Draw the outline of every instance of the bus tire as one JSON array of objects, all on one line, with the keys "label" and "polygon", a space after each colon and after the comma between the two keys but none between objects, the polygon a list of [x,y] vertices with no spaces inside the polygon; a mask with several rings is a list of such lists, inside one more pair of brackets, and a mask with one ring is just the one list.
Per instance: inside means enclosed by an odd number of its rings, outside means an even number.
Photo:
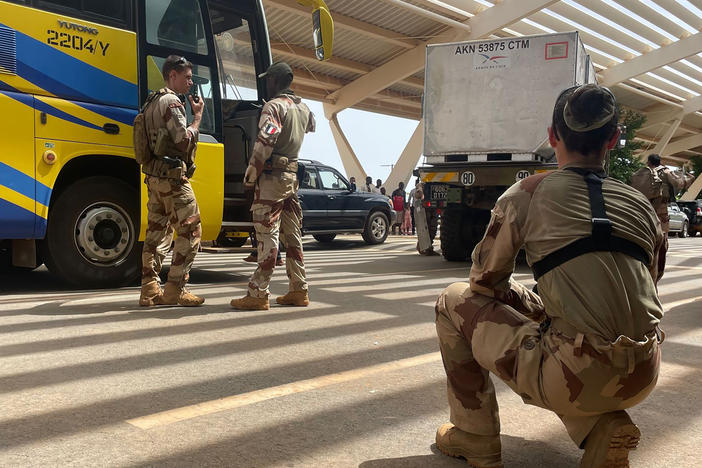
[{"label": "bus tire", "polygon": [[141,275],[141,256],[143,243],[138,241],[140,223],[138,190],[119,179],[108,177],[90,177],[74,183],[62,192],[53,204],[49,216],[46,236],[42,244],[42,254],[48,269],[53,273],[72,285],[83,288],[97,288],[118,287],[134,283]]}]

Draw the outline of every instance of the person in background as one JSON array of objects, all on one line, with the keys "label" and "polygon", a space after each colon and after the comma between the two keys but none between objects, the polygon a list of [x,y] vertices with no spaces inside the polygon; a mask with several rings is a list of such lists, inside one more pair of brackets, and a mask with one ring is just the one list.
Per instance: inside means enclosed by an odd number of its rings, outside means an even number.
[{"label": "person in background", "polygon": [[396,221],[392,228],[392,234],[396,233],[396,226],[401,235],[402,233],[402,224],[404,220],[404,211],[406,203],[406,193],[404,189],[404,182],[399,182],[398,188],[394,190],[391,197],[393,204],[393,208],[396,213]]},{"label": "person in background", "polygon": [[356,192],[357,190],[356,181],[355,177],[352,176],[350,179],[351,190],[352,192]]}]

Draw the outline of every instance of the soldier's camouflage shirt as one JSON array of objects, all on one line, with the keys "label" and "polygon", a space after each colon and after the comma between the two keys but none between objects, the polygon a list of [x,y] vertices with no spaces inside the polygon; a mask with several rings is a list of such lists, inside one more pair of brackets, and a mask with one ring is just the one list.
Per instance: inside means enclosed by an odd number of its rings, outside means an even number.
[{"label": "soldier's camouflage shirt", "polygon": [[[625,254],[610,252],[594,252],[580,256],[553,269],[538,280],[538,289],[548,316],[561,318],[586,335],[595,335],[612,343],[620,334],[636,340],[652,330],[662,317],[663,311],[657,295],[656,282],[659,277],[657,257],[664,241],[659,221],[650,203],[639,191],[609,177],[604,181],[603,190],[607,215],[613,224],[613,234],[639,244],[653,261],[647,266]],[[587,185],[581,175],[562,169],[534,175],[515,184],[499,198],[493,211],[490,223],[483,239],[476,247],[472,255],[473,264],[470,273],[471,290],[496,298],[511,305],[523,304],[523,298],[510,297],[516,293],[509,288],[517,253],[524,246],[530,266],[547,255],[579,239],[591,235],[591,213]]]},{"label": "soldier's camouflage shirt", "polygon": [[314,132],[316,125],[314,116],[307,106],[293,92],[288,90],[281,93],[264,105],[259,122],[259,131],[249,164],[246,183],[253,184],[263,172],[265,163],[273,153],[288,157],[290,162],[297,161],[298,155],[305,133]]}]

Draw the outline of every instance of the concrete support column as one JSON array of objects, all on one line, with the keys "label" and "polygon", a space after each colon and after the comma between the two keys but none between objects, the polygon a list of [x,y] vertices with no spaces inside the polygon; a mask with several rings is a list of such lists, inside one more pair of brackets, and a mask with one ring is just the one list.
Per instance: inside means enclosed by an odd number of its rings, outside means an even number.
[{"label": "concrete support column", "polygon": [[678,118],[671,123],[663,137],[660,139],[653,150],[649,151],[642,152],[639,157],[641,160],[645,160],[650,154],[656,154],[663,155],[665,150],[669,143],[672,138],[682,122],[682,118]]},{"label": "concrete support column", "polygon": [[330,127],[346,173],[347,178],[355,177],[357,185],[360,186],[365,182],[366,173],[362,165],[355,154],[338,121],[337,114],[333,114],[329,120]]},{"label": "concrete support column", "polygon": [[424,130],[424,123],[421,119],[409,140],[405,148],[397,161],[384,185],[389,192],[397,188],[401,180],[407,186],[412,175],[412,171],[416,166],[422,154]]}]

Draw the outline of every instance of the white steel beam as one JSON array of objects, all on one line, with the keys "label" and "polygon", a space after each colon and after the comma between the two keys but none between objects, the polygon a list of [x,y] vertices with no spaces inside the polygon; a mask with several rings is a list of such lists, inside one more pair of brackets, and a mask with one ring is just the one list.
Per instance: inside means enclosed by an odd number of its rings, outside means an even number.
[{"label": "white steel beam", "polygon": [[[313,50],[290,44],[273,46],[272,45],[271,50],[274,56],[302,59],[310,63],[320,64]],[[367,73],[373,70],[373,66],[363,63],[334,56],[332,58],[324,62],[323,66],[329,66],[338,70],[349,71],[354,73],[363,74]],[[398,83],[420,90],[424,88],[423,80],[412,77],[408,77]]]},{"label": "white steel beam", "polygon": [[599,82],[605,86],[611,86],[625,81],[677,61],[696,54],[702,52],[702,32],[691,36],[634,58],[633,59],[614,66],[603,71],[599,75]]},{"label": "white steel beam", "polygon": [[664,156],[668,156],[700,146],[702,146],[702,133],[692,136],[683,138],[669,143],[666,148],[664,152],[660,153],[662,157]]},{"label": "white steel beam", "polygon": [[680,201],[693,201],[698,194],[702,191],[702,174],[698,174],[696,179],[693,183],[683,195],[680,199]]},{"label": "white steel beam", "polygon": [[[649,154],[657,154],[661,155],[665,154],[665,150],[675,133],[678,129],[681,123],[681,119],[676,119],[668,128],[663,136],[657,143],[653,150],[644,152],[640,157],[642,159],[646,158]],[[675,154],[673,153],[668,153],[668,155]]]},{"label": "white steel beam", "polygon": [[[330,127],[340,155],[347,177],[355,177],[358,183],[364,182],[366,177],[366,173],[362,165],[358,159],[348,140],[342,130],[339,123],[336,114],[329,121]],[[325,108],[328,104],[324,104]]]},{"label": "white steel beam", "polygon": [[[420,44],[420,41],[377,26],[372,25],[338,13],[334,13],[333,18],[335,27],[352,31],[366,36],[371,38],[380,40],[393,45],[407,49],[411,49]],[[264,0],[264,5],[284,10],[310,19],[310,8],[300,5],[294,0]]]},{"label": "white steel beam", "polygon": [[416,14],[433,20],[440,23],[459,29],[463,29],[469,32],[471,31],[470,25],[452,19],[406,2],[402,0],[381,0],[395,6],[409,10]]},{"label": "white steel beam", "polygon": [[375,93],[423,69],[424,67],[426,45],[448,41],[477,39],[487,36],[560,0],[505,0],[500,3],[482,12],[466,21],[471,28],[471,32],[460,31],[457,35],[456,30],[450,30],[404,53],[354,81],[332,94],[331,98],[335,100],[335,106],[329,106],[327,115],[328,119],[334,114],[344,109],[355,105],[366,97]]},{"label": "white steel beam", "polygon": [[424,125],[423,120],[420,120],[401,155],[393,167],[391,172],[384,184],[390,191],[399,186],[399,182],[404,182],[406,187],[412,175],[413,168],[415,168],[422,154],[423,147]]},{"label": "white steel beam", "polygon": [[702,95],[683,102],[683,115],[687,115],[702,110]]}]

